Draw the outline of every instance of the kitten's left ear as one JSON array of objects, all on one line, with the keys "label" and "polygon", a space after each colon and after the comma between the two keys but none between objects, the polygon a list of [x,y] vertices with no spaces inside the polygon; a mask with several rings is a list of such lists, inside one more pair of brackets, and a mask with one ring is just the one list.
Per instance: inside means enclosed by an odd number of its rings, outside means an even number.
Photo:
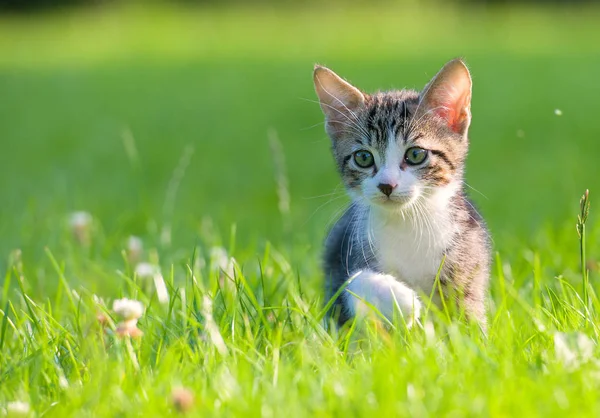
[{"label": "kitten's left ear", "polygon": [[356,111],[363,106],[365,99],[364,95],[355,87],[340,77],[328,68],[316,65],[313,76],[315,89],[323,112],[326,119],[326,129],[332,140],[336,140],[339,136],[348,130],[347,126],[356,124]]},{"label": "kitten's left ear", "polygon": [[424,89],[419,98],[419,113],[424,112],[436,114],[444,119],[451,130],[462,135],[466,135],[471,119],[470,105],[471,99],[472,82],[469,71],[464,63],[461,59],[454,59],[446,64]]}]

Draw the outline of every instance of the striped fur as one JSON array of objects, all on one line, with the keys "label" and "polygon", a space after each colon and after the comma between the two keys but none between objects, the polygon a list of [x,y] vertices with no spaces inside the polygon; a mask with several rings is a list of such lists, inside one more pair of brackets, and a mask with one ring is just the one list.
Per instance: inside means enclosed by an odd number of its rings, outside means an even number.
[{"label": "striped fur", "polygon": [[[364,311],[365,300],[389,318],[398,308],[409,324],[419,317],[422,295],[435,295],[434,278],[443,261],[440,279],[444,293],[459,295],[468,316],[486,327],[485,298],[488,280],[491,248],[488,231],[482,218],[467,197],[463,185],[464,166],[468,148],[468,129],[470,122],[471,77],[466,67],[459,59],[448,63],[421,92],[406,90],[365,94],[325,67],[316,66],[314,76],[315,88],[326,119],[326,130],[332,141],[334,155],[341,177],[354,201],[330,232],[325,244],[324,266],[328,300],[351,278],[355,278],[333,305],[340,324]],[[424,163],[413,165],[407,155],[415,147],[426,150]],[[358,151],[372,154],[373,165],[364,167],[359,164],[355,155]],[[388,186],[389,197],[383,186]]]}]

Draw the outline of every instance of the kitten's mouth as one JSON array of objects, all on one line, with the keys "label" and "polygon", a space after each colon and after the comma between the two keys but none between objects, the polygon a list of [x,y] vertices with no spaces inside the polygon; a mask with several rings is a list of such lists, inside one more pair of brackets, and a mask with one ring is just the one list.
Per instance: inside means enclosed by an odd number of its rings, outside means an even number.
[{"label": "kitten's mouth", "polygon": [[371,199],[370,201],[378,206],[387,208],[391,209],[396,208],[403,207],[407,205],[412,201],[411,197],[407,196],[393,196],[389,197],[385,196],[378,196]]}]

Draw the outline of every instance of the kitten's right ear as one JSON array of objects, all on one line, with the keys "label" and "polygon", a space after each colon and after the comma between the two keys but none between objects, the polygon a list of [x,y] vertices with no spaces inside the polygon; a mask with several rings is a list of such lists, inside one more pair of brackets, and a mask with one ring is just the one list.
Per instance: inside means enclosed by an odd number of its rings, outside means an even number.
[{"label": "kitten's right ear", "polygon": [[328,68],[316,65],[314,71],[313,78],[316,92],[319,98],[321,108],[326,117],[326,129],[329,135],[334,139],[344,132],[348,126],[356,123],[356,110],[363,106],[365,99],[364,95],[355,87],[344,80]]}]

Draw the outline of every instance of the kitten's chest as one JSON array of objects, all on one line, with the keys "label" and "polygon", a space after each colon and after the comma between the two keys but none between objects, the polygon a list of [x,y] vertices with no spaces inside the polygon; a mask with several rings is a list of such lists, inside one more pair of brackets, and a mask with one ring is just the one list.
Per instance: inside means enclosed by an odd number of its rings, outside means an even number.
[{"label": "kitten's chest", "polygon": [[426,293],[431,292],[434,281],[450,242],[452,227],[445,225],[441,227],[421,230],[413,225],[407,224],[394,225],[386,224],[378,227],[374,230],[379,267],[387,274],[391,274],[410,286]]}]

